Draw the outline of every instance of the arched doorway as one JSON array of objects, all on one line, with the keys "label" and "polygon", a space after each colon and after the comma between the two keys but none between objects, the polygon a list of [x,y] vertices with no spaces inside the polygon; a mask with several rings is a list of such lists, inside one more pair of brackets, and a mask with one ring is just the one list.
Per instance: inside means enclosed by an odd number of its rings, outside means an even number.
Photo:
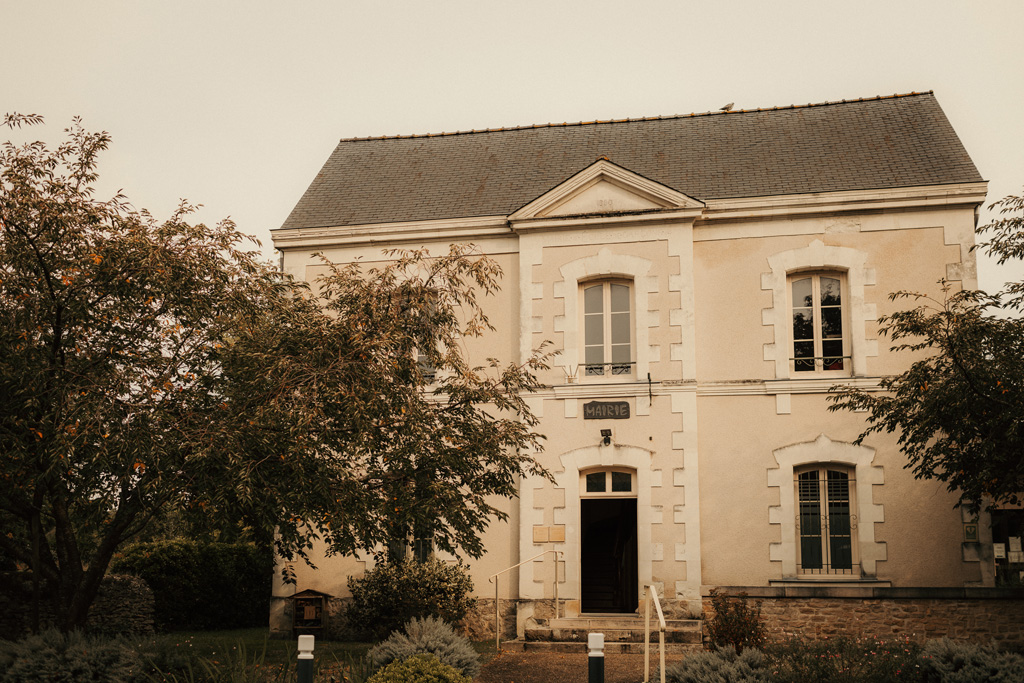
[{"label": "arched doorway", "polygon": [[580,549],[581,613],[633,613],[638,606],[637,479],[635,469],[612,467],[580,471]]}]

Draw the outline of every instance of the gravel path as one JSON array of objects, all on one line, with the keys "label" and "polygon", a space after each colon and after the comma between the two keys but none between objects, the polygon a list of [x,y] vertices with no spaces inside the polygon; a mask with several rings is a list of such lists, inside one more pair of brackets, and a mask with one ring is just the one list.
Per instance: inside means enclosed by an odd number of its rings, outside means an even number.
[{"label": "gravel path", "polygon": [[[474,683],[588,683],[588,656],[584,653],[510,652],[501,652],[485,665]],[[642,683],[644,671],[644,659],[642,654],[615,654],[606,656],[604,683]],[[651,672],[652,681],[659,681],[656,672],[658,662],[656,654],[652,653]],[[667,664],[680,660],[683,654],[667,655]]]}]

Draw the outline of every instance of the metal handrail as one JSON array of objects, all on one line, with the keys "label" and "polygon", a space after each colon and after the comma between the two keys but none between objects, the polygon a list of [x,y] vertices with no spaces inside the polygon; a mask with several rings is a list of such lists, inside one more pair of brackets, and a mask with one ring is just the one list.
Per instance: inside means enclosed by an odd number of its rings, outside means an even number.
[{"label": "metal handrail", "polygon": [[555,606],[555,617],[557,620],[559,613],[558,582],[558,563],[564,551],[549,549],[517,564],[513,565],[490,576],[488,580],[495,584],[495,620],[496,642],[496,649],[500,651],[500,640],[501,636],[500,619],[499,584],[498,577],[502,574],[525,564],[533,561],[549,553],[555,553],[554,578],[554,582],[553,590]]},{"label": "metal handrail", "polygon": [[665,662],[665,640],[666,622],[657,592],[653,584],[644,584],[645,600],[645,633],[644,648],[645,664],[644,683],[650,683],[650,661],[649,657],[650,639],[650,606],[652,595],[658,616],[659,624],[660,668],[660,682],[665,683],[666,679]]}]

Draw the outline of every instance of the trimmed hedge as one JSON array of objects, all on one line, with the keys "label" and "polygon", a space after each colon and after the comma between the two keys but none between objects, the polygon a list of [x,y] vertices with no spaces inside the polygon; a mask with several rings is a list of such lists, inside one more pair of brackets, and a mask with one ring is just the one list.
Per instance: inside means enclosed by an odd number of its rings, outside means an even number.
[{"label": "trimmed hedge", "polygon": [[240,628],[267,625],[273,566],[272,550],[249,543],[208,543],[185,539],[135,544],[126,548],[112,564],[111,571],[140,576],[154,592],[155,626],[161,630],[207,630]]}]

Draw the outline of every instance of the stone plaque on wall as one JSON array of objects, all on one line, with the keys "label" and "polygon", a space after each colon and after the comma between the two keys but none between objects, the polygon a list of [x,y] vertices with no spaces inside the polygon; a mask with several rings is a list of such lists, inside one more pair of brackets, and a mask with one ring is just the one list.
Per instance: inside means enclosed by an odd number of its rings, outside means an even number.
[{"label": "stone plaque on wall", "polygon": [[604,402],[592,401],[583,405],[583,415],[584,419],[628,419],[630,415],[629,403],[625,401]]}]

